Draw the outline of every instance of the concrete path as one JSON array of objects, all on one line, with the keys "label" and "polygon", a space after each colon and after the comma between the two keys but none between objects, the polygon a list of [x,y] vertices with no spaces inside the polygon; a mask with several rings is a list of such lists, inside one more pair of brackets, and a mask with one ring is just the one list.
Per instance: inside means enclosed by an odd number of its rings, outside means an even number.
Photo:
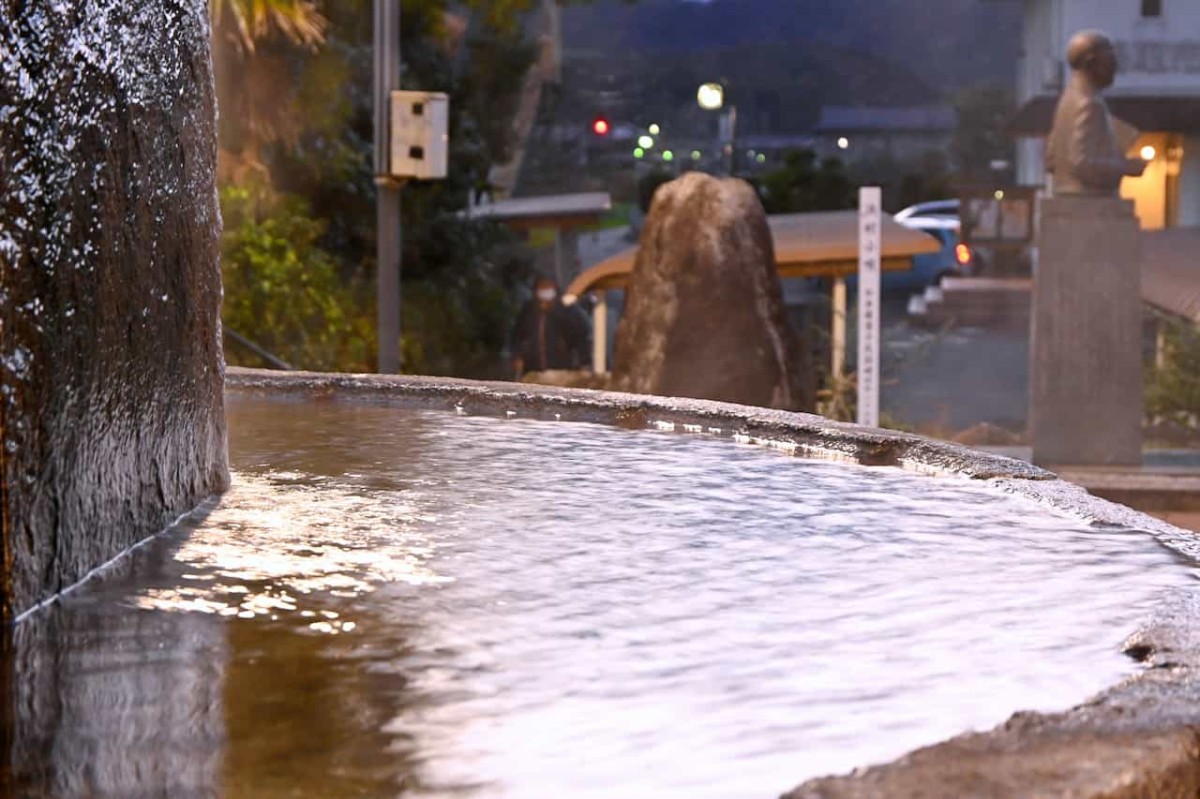
[{"label": "concrete path", "polygon": [[635,241],[630,239],[630,228],[626,227],[612,228],[591,232],[580,233],[578,240],[578,251],[581,270],[586,269],[634,245]]},{"label": "concrete path", "polygon": [[924,432],[951,436],[981,423],[988,423],[1018,434],[1026,429],[1029,383],[1029,338],[1027,333],[961,328],[940,332],[931,332],[910,326],[901,320],[886,325],[883,334],[883,364],[884,383],[881,398],[881,409],[891,419]]}]

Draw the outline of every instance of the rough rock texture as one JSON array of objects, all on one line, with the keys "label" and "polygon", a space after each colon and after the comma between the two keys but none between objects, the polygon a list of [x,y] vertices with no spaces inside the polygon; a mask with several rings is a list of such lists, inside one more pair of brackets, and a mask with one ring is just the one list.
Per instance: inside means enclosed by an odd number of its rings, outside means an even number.
[{"label": "rough rock texture", "polygon": [[207,7],[205,0],[0,0],[0,436],[3,615],[9,618],[60,590],[227,485],[219,317],[219,214],[215,193],[215,114]]},{"label": "rough rock texture", "polygon": [[751,185],[736,179],[719,180],[695,171],[659,188],[640,237],[638,254],[627,291],[626,307],[616,335],[614,386],[622,391],[708,399],[795,410],[808,409],[813,405],[813,389],[805,385],[811,372],[801,361],[802,351],[786,320],[770,232],[763,209]]},{"label": "rough rock texture", "polygon": [[784,795],[784,799],[865,799],[872,796],[893,799],[939,799],[1023,799],[1027,797],[1071,797],[1075,799],[1180,799],[1200,796],[1200,739],[1196,726],[1200,718],[1200,690],[1194,670],[1184,668],[1150,670],[1063,714],[1018,713],[1004,724],[988,732],[964,735],[911,753],[891,763],[860,770],[848,776],[814,779]]},{"label": "rough rock texture", "polygon": [[1185,726],[1165,731],[1151,730],[1120,734],[1103,729],[1062,732],[1042,718],[1023,725],[1021,717],[1017,717],[992,733],[965,736],[911,754],[899,761],[849,777],[814,780],[785,795],[783,799],[1013,799],[1032,797],[1069,797],[1075,799],[1190,799],[1200,794],[1200,752],[1195,733]]}]

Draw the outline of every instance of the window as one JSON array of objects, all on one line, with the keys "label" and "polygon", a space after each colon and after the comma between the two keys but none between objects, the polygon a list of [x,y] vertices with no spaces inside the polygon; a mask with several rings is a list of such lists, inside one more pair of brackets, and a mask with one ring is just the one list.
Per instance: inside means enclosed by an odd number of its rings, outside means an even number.
[{"label": "window", "polygon": [[1150,17],[1162,17],[1162,4],[1163,0],[1141,0],[1141,16],[1145,18]]}]

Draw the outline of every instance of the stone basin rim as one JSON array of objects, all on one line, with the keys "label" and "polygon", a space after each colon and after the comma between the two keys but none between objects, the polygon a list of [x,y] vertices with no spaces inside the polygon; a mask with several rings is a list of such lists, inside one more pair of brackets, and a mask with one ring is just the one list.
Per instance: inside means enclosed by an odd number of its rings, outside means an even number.
[{"label": "stone basin rim", "polygon": [[[1067,711],[1056,713],[1019,712],[991,731],[964,734],[912,752],[892,762],[858,769],[848,775],[810,780],[784,795],[785,799],[931,798],[1061,796],[1076,799],[1123,799],[1127,797],[1194,797],[1200,794],[1200,597],[1156,624],[1138,640],[1151,667]],[[231,395],[379,402],[484,415],[614,424],[639,430],[655,426],[781,445],[800,456],[823,457],[990,481],[1001,488],[1098,524],[1143,529],[1174,549],[1197,551],[1196,535],[1098,497],[1026,462],[916,435],[831,421],[819,416],[698,400],[437,377],[287,372],[228,367],[225,390]]]},{"label": "stone basin rim", "polygon": [[745,435],[758,440],[795,445],[798,454],[843,459],[867,465],[889,465],[918,471],[960,475],[974,479],[1055,480],[1054,474],[1027,462],[913,434],[833,421],[816,415],[702,400],[539,385],[419,376],[272,371],[228,366],[225,387],[232,394],[260,392],[266,394],[398,402],[414,406],[452,410],[457,408],[474,415],[504,415],[514,410],[523,418],[605,423],[634,428],[648,427],[658,423],[702,427],[704,432],[719,432],[722,436]]}]

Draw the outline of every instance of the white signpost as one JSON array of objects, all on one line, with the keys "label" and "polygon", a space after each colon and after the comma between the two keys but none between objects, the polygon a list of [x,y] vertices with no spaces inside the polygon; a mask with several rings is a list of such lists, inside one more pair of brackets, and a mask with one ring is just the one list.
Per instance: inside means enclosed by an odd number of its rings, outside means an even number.
[{"label": "white signpost", "polygon": [[858,296],[857,419],[859,424],[877,427],[879,422],[880,282],[881,268],[881,189],[877,187],[861,187],[859,194],[859,243]]}]

